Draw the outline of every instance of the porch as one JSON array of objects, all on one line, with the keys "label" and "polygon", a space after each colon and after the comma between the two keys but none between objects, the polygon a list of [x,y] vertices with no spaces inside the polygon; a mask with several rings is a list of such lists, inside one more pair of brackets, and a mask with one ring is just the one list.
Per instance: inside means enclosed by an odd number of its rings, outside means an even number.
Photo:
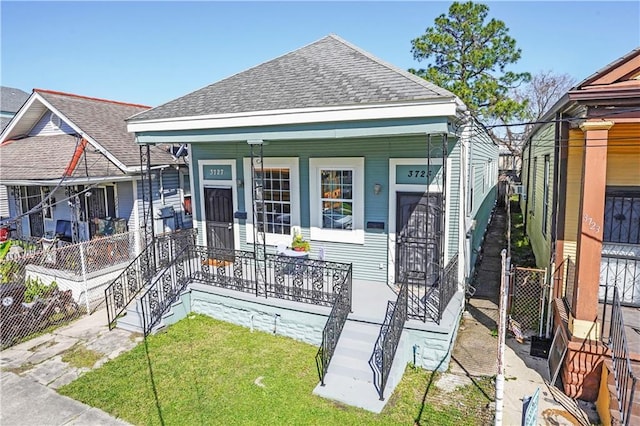
[{"label": "porch", "polygon": [[[379,413],[386,402],[384,395],[390,395],[402,376],[408,361],[427,369],[443,370],[448,366],[449,350],[455,336],[463,305],[463,294],[457,290],[457,280],[445,279],[428,291],[405,283],[396,289],[384,283],[352,279],[352,265],[266,253],[261,260],[253,252],[207,248],[190,243],[180,249],[171,246],[168,259],[174,259],[157,271],[126,310],[124,318],[120,313],[109,314],[123,328],[137,327],[147,334],[173,323],[194,312],[266,332],[283,335],[318,346],[317,363],[320,382],[314,393]],[[127,279],[117,280],[107,293],[107,307],[125,297]],[[457,262],[454,258],[446,270],[452,276],[457,273]]]}]

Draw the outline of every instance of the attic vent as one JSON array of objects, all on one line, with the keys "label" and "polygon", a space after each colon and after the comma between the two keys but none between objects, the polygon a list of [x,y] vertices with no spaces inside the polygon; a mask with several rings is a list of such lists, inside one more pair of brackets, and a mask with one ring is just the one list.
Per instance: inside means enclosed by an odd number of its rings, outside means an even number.
[{"label": "attic vent", "polygon": [[61,119],[56,114],[52,113],[51,112],[50,121],[52,124],[54,126],[59,129],[61,125]]}]

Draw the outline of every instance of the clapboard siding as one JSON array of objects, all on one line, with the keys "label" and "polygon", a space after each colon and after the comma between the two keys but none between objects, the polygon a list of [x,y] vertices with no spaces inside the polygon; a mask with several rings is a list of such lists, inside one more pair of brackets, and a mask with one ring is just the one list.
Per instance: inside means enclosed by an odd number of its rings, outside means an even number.
[{"label": "clapboard siding", "polygon": [[[386,229],[373,231],[365,229],[365,244],[349,244],[321,241],[312,241],[312,255],[317,255],[320,248],[324,248],[326,259],[340,261],[347,259],[353,263],[355,278],[386,282],[387,277],[389,214],[389,158],[423,158],[427,150],[427,136],[410,136],[390,138],[369,138],[341,140],[270,141],[264,148],[264,157],[287,157],[296,156],[299,160],[300,210],[303,235],[308,238],[310,196],[309,191],[309,158],[318,158],[365,157],[364,186],[364,225],[369,221],[384,222]],[[234,159],[238,178],[243,178],[243,158],[250,156],[250,148],[245,142],[217,144],[192,144],[193,165],[197,165],[199,160]],[[456,195],[452,195],[453,202],[449,207],[449,227],[456,230],[449,237],[449,257],[457,250],[457,231],[459,203]],[[238,202],[239,210],[244,210],[251,217],[250,206],[244,206],[244,191],[251,190],[251,182],[245,182],[242,188],[238,188]],[[247,243],[245,221],[239,221],[240,229],[240,240],[237,245],[241,249],[252,250],[252,246]],[[200,185],[196,183],[196,188],[192,188],[193,206],[201,206],[201,196]],[[431,142],[433,156],[442,156],[441,140],[434,137]],[[373,186],[377,183],[382,184],[382,192],[378,195],[374,195]],[[194,182],[200,181],[199,171],[197,166],[190,172],[194,174]],[[197,207],[194,211],[195,219],[202,223],[201,210]],[[458,152],[455,148],[455,142],[451,142],[450,149],[454,150],[449,156],[459,156]],[[449,174],[454,180],[460,175],[457,171]],[[459,168],[459,159],[456,157],[452,162]],[[458,191],[451,190],[451,195]],[[203,229],[198,234],[203,235]]]},{"label": "clapboard siding", "polygon": [[496,199],[498,174],[498,147],[481,129],[473,127],[469,151],[469,187],[473,188],[471,204],[468,215],[475,221],[475,226],[471,235],[471,252],[470,265],[475,265],[477,255],[483,242],[484,235],[494,207]]},{"label": "clapboard siding", "polygon": [[608,146],[607,151],[607,170],[606,181],[608,186],[640,186],[640,150],[638,147],[638,135],[640,135],[640,125],[636,124],[616,123],[609,131],[608,136],[611,141]]},{"label": "clapboard siding", "polygon": [[58,117],[52,112],[48,111],[44,113],[44,114],[37,123],[32,129],[29,133],[29,136],[45,136],[63,134],[72,134],[76,133],[67,123],[60,119],[60,123],[59,127],[53,124],[54,117]]},{"label": "clapboard siding", "polygon": [[[173,217],[164,220],[158,217],[161,208],[166,207],[173,207],[175,212],[180,215],[182,214],[182,206],[179,181],[179,172],[172,168],[168,168],[161,171],[157,170],[152,172],[152,188],[154,216],[153,221],[155,234],[159,234],[171,230],[175,230],[177,225]],[[140,179],[137,184],[138,207],[138,211],[141,227],[144,219],[143,210],[143,186]],[[162,195],[161,192],[161,180],[162,182]]]},{"label": "clapboard siding", "polygon": [[120,182],[116,184],[117,204],[117,213],[119,217],[127,219],[127,226],[130,231],[135,229],[136,223],[135,221],[133,183],[131,182]]},{"label": "clapboard siding", "polygon": [[[527,164],[530,169],[527,177],[523,177],[523,183],[527,189],[527,206],[526,217],[527,231],[538,266],[545,267],[549,264],[551,245],[551,229],[553,210],[553,190],[554,184],[553,175],[555,156],[555,124],[547,124],[540,129],[531,137],[531,143],[526,153],[529,157]],[[549,176],[546,182],[544,178],[545,159],[548,155],[549,161]],[[548,189],[546,202],[547,207],[545,211],[545,185]],[[546,228],[542,228],[546,217]]]}]

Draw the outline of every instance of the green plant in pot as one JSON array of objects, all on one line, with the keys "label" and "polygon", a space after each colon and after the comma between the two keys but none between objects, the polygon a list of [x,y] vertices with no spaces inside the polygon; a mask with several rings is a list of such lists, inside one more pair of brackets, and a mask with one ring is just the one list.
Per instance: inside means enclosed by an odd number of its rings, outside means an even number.
[{"label": "green plant in pot", "polygon": [[310,249],[310,242],[304,239],[302,235],[300,234],[295,234],[292,240],[291,245],[292,249],[296,251],[301,251],[308,252]]}]

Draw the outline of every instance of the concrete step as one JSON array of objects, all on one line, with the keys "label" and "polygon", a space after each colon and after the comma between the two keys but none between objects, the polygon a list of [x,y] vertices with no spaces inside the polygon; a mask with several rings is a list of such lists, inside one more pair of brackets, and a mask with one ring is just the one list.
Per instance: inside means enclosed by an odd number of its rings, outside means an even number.
[{"label": "concrete step", "polygon": [[[373,372],[368,362],[373,352],[376,341],[380,332],[380,325],[355,321],[347,321],[344,327],[333,356],[330,362],[325,380],[325,386],[318,385],[314,390],[314,394],[330,399],[369,410],[378,413],[382,410],[403,374],[406,361],[397,356],[392,366],[385,390],[385,400],[380,402],[378,393],[375,387]],[[403,353],[403,340],[401,339],[398,349],[397,354]]]},{"label": "concrete step", "polygon": [[117,319],[116,327],[133,332],[142,333],[143,328],[142,321],[141,313],[139,313],[139,304],[138,299],[136,299],[130,303],[125,311],[125,315]]},{"label": "concrete step", "polygon": [[344,355],[338,353],[334,353],[328,368],[328,373],[330,373],[344,377],[359,380],[365,382],[373,383],[373,373],[368,363],[369,356],[361,357],[358,358]]},{"label": "concrete step", "polygon": [[380,413],[388,401],[380,401],[378,393],[372,383],[358,380],[329,372],[325,378],[325,386],[317,385],[313,392],[316,395],[329,399],[368,410],[376,413]]}]

